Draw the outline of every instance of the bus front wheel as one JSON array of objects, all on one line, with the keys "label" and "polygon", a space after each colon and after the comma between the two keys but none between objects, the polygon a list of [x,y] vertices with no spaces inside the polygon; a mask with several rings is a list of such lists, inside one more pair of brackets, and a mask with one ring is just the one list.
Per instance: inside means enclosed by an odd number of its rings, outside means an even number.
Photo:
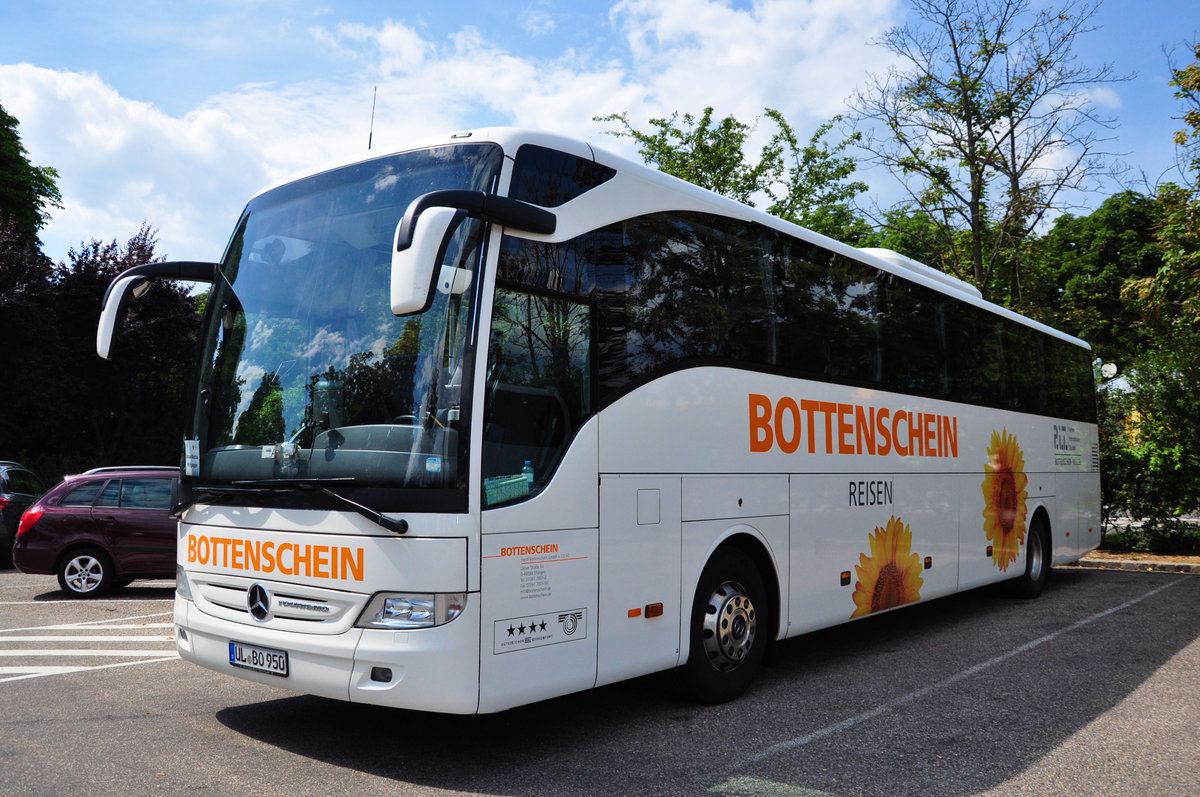
[{"label": "bus front wheel", "polygon": [[744,692],[760,667],[770,632],[767,596],[761,574],[749,556],[736,548],[728,547],[718,551],[704,568],[698,583],[691,614],[689,656],[682,670],[684,684],[692,696],[701,702],[715,704],[734,699]]}]

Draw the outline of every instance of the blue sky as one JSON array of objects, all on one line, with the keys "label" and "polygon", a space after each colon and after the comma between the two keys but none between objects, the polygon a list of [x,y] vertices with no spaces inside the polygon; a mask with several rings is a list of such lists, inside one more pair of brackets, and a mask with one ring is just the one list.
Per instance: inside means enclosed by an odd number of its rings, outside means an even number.
[{"label": "blue sky", "polygon": [[[637,126],[673,111],[698,113],[707,105],[750,122],[767,106],[779,109],[803,137],[844,107],[844,101],[870,74],[888,69],[888,54],[870,42],[907,17],[904,0],[518,0],[514,2],[407,0],[311,3],[303,0],[145,0],[133,2],[83,0],[1,1],[0,6],[0,104],[20,121],[19,132],[34,164],[58,168],[64,203],[42,234],[46,253],[57,261],[89,239],[126,241],[144,220],[159,231],[159,252],[173,259],[217,259],[243,203],[261,186],[308,166],[366,150],[373,88],[378,87],[373,148],[378,150],[433,133],[503,124],[543,128],[587,138],[598,145],[633,157],[628,143],[605,135],[592,116],[625,111]],[[1110,146],[1132,168],[1131,184],[1143,173],[1152,183],[1171,178],[1176,154],[1170,140],[1181,110],[1168,85],[1167,47],[1186,62],[1185,42],[1200,38],[1200,16],[1193,0],[1105,0],[1096,21],[1100,29],[1079,38],[1076,53],[1085,66],[1111,62],[1116,72],[1138,74],[1097,94],[1099,109],[1119,122]],[[899,197],[891,177],[868,171],[872,199],[885,205]],[[1106,192],[1084,200],[1097,205]]]}]

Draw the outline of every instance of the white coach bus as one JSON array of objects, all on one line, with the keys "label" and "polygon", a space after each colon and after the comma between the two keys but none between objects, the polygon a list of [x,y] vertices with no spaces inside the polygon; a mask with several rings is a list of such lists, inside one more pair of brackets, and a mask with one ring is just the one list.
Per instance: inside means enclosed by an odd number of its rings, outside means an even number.
[{"label": "white coach bus", "polygon": [[711,703],[736,697],[749,685],[769,642],[1005,579],[1024,597],[1038,594],[1051,566],[1075,560],[1099,543],[1098,445],[1090,351],[1087,344],[983,301],[973,287],[888,251],[859,251],[581,142],[527,130],[474,131],[322,169],[263,191],[247,204],[220,263],[155,263],[126,271],[109,287],[97,347],[107,357],[123,300],[157,277],[210,282],[183,452],[175,622],[180,655],[209,668],[258,682],[342,700],[451,713],[492,712],[677,666],[696,697]]}]

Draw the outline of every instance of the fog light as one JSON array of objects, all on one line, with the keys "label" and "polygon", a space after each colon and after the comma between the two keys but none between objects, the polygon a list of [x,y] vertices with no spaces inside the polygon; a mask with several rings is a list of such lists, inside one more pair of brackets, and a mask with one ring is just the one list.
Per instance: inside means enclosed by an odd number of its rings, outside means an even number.
[{"label": "fog light", "polygon": [[392,679],[392,671],[390,668],[382,667],[372,667],[370,675],[372,681],[384,683],[390,683]]}]

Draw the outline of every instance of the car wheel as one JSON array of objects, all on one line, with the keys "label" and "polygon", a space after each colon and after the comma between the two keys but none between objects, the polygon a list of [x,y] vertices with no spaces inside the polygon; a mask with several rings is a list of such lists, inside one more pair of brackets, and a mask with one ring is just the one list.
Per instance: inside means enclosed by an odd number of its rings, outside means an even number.
[{"label": "car wheel", "polygon": [[749,556],[736,548],[728,547],[717,552],[705,567],[698,584],[692,609],[688,660],[682,670],[684,684],[693,697],[702,702],[713,704],[734,699],[744,692],[759,669],[770,634],[769,609],[762,576]]},{"label": "car wheel", "polygon": [[88,548],[74,550],[66,555],[60,562],[57,569],[57,577],[61,589],[69,595],[78,598],[94,598],[105,594],[111,590],[116,582],[112,563],[106,554],[97,549]]}]

